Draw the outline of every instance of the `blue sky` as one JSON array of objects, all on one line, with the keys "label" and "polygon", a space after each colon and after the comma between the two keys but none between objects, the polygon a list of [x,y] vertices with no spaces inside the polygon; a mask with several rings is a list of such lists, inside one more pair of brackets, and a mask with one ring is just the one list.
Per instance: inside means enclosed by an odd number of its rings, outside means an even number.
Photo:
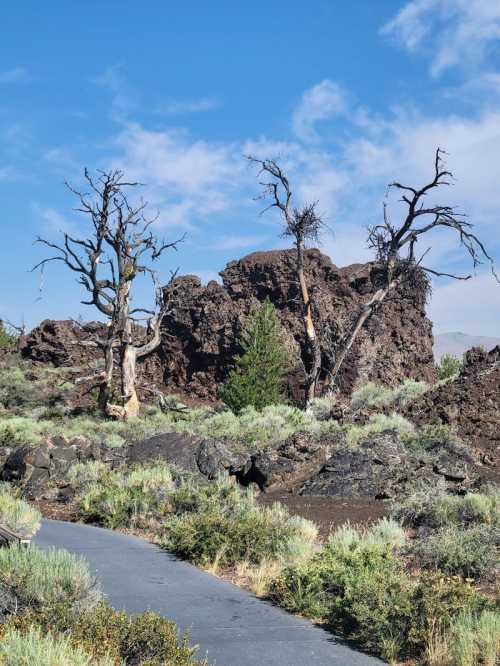
[{"label": "blue sky", "polygon": [[[145,183],[144,195],[159,212],[158,233],[170,239],[188,233],[178,252],[165,255],[160,270],[166,279],[171,268],[213,279],[226,262],[255,250],[281,247],[279,220],[271,214],[260,217],[259,186],[242,155],[282,158],[299,200],[317,200],[333,232],[324,237],[322,247],[339,266],[371,258],[365,244],[365,226],[380,218],[387,183],[395,179],[422,185],[431,174],[434,149],[439,145],[448,151],[448,167],[456,173],[456,186],[441,193],[440,203],[453,204],[468,213],[492,254],[500,261],[500,0],[358,0],[354,2],[289,1],[149,3],[97,2],[76,3],[54,0],[43,5],[30,0],[2,8],[0,51],[0,190],[2,213],[0,316],[32,325],[45,317],[96,316],[92,310],[79,304],[81,295],[74,276],[53,263],[42,277],[27,270],[45,255],[42,247],[32,244],[38,234],[55,240],[62,230],[82,231],[84,222],[72,211],[74,199],[63,187],[66,179],[78,186],[83,168],[123,168],[126,174]],[[437,331],[458,330],[474,334],[500,335],[500,288],[483,268],[467,284],[436,280],[429,310]],[[441,234],[432,239],[431,265],[446,270],[469,270],[453,237]],[[402,214],[396,200],[388,199],[392,216]],[[148,296],[142,284],[136,299]]]}]

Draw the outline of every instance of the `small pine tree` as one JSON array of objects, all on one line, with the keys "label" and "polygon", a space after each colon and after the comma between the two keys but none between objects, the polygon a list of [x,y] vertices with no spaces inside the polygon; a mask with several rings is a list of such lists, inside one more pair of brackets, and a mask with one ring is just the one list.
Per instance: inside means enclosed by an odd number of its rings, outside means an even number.
[{"label": "small pine tree", "polygon": [[436,365],[437,374],[439,380],[446,380],[458,374],[463,366],[463,361],[460,359],[446,352],[441,358],[439,364]]},{"label": "small pine tree", "polygon": [[229,377],[221,392],[221,398],[230,408],[233,412],[238,413],[245,407],[252,406],[259,411],[269,405],[278,404],[282,399],[282,395],[284,380],[288,370],[287,352],[284,346],[281,326],[275,308],[268,297],[259,308],[252,314],[243,331],[239,342],[243,353],[235,357],[236,368],[230,372]]}]

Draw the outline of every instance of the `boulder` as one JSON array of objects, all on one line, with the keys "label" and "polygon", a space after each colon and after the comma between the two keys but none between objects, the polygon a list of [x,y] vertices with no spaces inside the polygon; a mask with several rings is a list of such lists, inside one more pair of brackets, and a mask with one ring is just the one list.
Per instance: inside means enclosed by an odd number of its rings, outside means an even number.
[{"label": "boulder", "polygon": [[343,435],[333,436],[319,440],[314,435],[298,432],[286,439],[275,451],[264,451],[253,454],[247,472],[239,479],[242,484],[256,483],[261,490],[271,490],[278,487],[292,491],[307,479],[317,473],[323,466],[332,453],[343,441]]},{"label": "boulder", "polygon": [[88,440],[82,437],[76,437],[69,439],[63,436],[54,436],[37,445],[28,444],[20,446],[13,450],[7,458],[3,467],[1,478],[5,481],[22,484],[26,496],[31,499],[37,499],[43,496],[50,484],[63,482],[70,467],[77,462],[101,458],[100,450]]},{"label": "boulder", "polygon": [[219,474],[224,473],[239,477],[246,473],[250,465],[250,454],[233,453],[221,442],[217,440],[198,437],[185,433],[167,432],[130,445],[126,455],[126,464],[131,465],[138,463],[143,464],[159,461],[175,466],[185,471],[203,475],[210,479],[216,478]]},{"label": "boulder", "polygon": [[251,467],[252,461],[250,454],[246,453],[236,453],[231,451],[221,442],[214,440],[204,440],[199,445],[196,455],[196,460],[197,466],[200,472],[209,479],[214,479],[222,473],[227,473],[240,479],[244,478],[248,473]]},{"label": "boulder", "polygon": [[396,431],[385,431],[369,437],[360,443],[358,447],[342,447],[336,450],[319,472],[304,483],[299,492],[304,495],[322,495],[357,498],[384,499],[394,499],[408,495],[417,490],[439,486],[448,492],[463,492],[480,482],[480,471],[473,458],[458,447],[443,445],[442,450],[434,452],[413,453],[404,445]]},{"label": "boulder", "polygon": [[196,455],[199,447],[200,439],[185,433],[172,432],[169,432],[154,436],[130,445],[126,453],[126,462],[128,465],[137,464],[145,464],[157,461],[168,463],[186,471],[194,472],[198,472],[198,468],[196,462]]}]

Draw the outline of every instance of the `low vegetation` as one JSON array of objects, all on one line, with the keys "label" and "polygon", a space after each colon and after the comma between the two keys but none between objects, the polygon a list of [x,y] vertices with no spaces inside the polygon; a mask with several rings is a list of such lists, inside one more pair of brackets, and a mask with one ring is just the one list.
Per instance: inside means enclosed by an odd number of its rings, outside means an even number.
[{"label": "low vegetation", "polygon": [[467,578],[478,580],[493,577],[498,561],[498,550],[500,546],[500,530],[492,528],[488,525],[478,525],[473,527],[463,528],[452,526],[439,529],[434,531],[422,538],[416,539],[409,551],[415,562],[421,567],[437,570],[449,575],[457,575]]},{"label": "low vegetation", "polygon": [[350,408],[352,413],[357,413],[363,410],[385,407],[391,407],[395,409],[402,407],[426,392],[430,387],[427,383],[407,379],[402,384],[395,388],[391,388],[383,386],[370,382],[364,385],[354,392],[351,397]]},{"label": "low vegetation", "polygon": [[[44,666],[83,664],[104,666],[122,664],[133,664],[139,666],[186,666],[207,664],[194,659],[195,650],[188,645],[188,636],[180,636],[175,624],[150,611],[131,617],[112,608],[101,600],[91,609],[84,609],[75,614],[67,604],[48,605],[29,609],[10,617],[3,629],[1,644],[7,643],[6,654],[10,657],[15,647],[26,654],[45,657],[45,653],[61,654],[62,661],[6,661],[7,664],[40,664]],[[34,639],[39,636],[45,636],[45,644],[36,646]],[[74,655],[75,661],[69,659]]]},{"label": "low vegetation", "polygon": [[256,503],[253,491],[243,489],[227,478],[222,477],[213,482],[199,480],[188,474],[172,470],[167,466],[161,465],[124,471],[112,471],[93,462],[74,466],[72,473],[73,483],[80,484],[76,500],[80,519],[113,528],[126,527],[154,531],[160,543],[194,562],[210,567],[217,563],[223,566],[234,565],[244,560],[257,565],[268,559],[286,559],[313,548],[317,529],[308,521],[292,516],[280,505],[261,507]]},{"label": "low vegetation", "polygon": [[[0,549],[0,663],[9,666],[115,666],[119,664],[134,664],[138,666],[187,666],[201,663],[193,659],[194,650],[188,644],[187,636],[179,636],[175,624],[151,612],[143,613],[133,618],[114,610],[102,601],[102,597],[85,561],[64,550],[42,551],[32,546],[14,544]],[[18,521],[27,511],[27,504],[19,499],[5,486],[0,497],[10,499],[8,515],[14,515]],[[160,478],[148,472],[136,475],[132,486],[139,485],[144,489],[154,487]],[[97,467],[88,466],[85,470],[87,475],[82,483],[90,483],[97,477]],[[23,524],[32,523],[23,518]]]},{"label": "low vegetation", "polygon": [[456,378],[460,372],[463,366],[463,360],[449,353],[445,353],[441,358],[438,364],[436,364],[436,370],[439,381],[447,381]]},{"label": "low vegetation", "polygon": [[393,516],[405,526],[415,528],[428,528],[432,529],[452,526],[463,527],[478,525],[500,526],[500,490],[496,487],[491,487],[477,493],[468,493],[463,496],[424,492],[418,493],[408,498],[394,508]]},{"label": "low vegetation", "polygon": [[90,574],[86,562],[63,550],[56,550],[42,551],[32,546],[28,548],[22,545],[15,544],[7,548],[0,548],[0,584],[14,592],[19,605],[23,607],[56,603],[65,603],[77,606],[93,605],[99,596],[96,582]]},{"label": "low vegetation", "polygon": [[41,515],[38,510],[17,496],[17,492],[8,485],[8,484],[0,484],[0,524],[5,526],[23,538],[28,538],[35,534],[40,527]]},{"label": "low vegetation", "polygon": [[55,636],[51,633],[44,634],[38,629],[31,627],[24,633],[11,629],[5,632],[0,643],[0,663],[10,666],[26,666],[33,663],[39,666],[113,666],[116,662],[110,658],[106,657],[97,660],[93,659],[92,655],[78,647],[72,645],[69,638],[61,634]]},{"label": "low vegetation", "polygon": [[[79,503],[81,517],[101,524],[125,527],[144,526],[163,546],[212,571],[230,571],[255,592],[272,600],[289,611],[326,623],[329,628],[365,649],[390,661],[417,659],[419,664],[464,666],[446,647],[457,626],[467,618],[472,627],[495,624],[499,615],[494,601],[474,590],[474,580],[490,577],[495,565],[494,526],[498,520],[498,498],[493,489],[484,495],[472,494],[461,497],[416,497],[394,510],[394,518],[384,519],[365,530],[348,525],[339,528],[323,546],[319,544],[314,524],[292,516],[281,506],[259,507],[250,491],[241,488],[226,478],[205,482],[162,466],[123,473],[104,471],[94,464],[75,467],[74,476],[80,480]],[[469,650],[487,643],[486,628],[480,637],[471,629],[468,634]],[[424,528],[428,531],[410,540],[404,527]],[[435,661],[438,648],[444,656],[442,662]],[[476,658],[470,665],[483,666]],[[144,479],[158,479],[149,485]]]},{"label": "low vegetation", "polygon": [[[326,623],[334,632],[354,641],[365,649],[392,662],[412,658],[423,660],[437,630],[442,634],[449,630],[452,622],[462,614],[467,613],[476,621],[482,611],[491,607],[492,602],[476,593],[470,585],[458,578],[447,578],[440,574],[411,575],[397,553],[401,542],[399,530],[386,525],[385,530],[375,527],[365,532],[348,527],[340,528],[317,554],[302,563],[285,568],[270,586],[270,595],[273,600],[287,609]],[[456,662],[443,660],[442,664],[452,664]]]}]

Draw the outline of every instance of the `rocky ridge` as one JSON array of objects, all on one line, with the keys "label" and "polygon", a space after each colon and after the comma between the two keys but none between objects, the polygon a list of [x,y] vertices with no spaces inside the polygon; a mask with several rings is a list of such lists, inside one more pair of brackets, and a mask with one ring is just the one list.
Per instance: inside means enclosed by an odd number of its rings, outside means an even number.
[{"label": "rocky ridge", "polygon": [[[292,250],[252,253],[238,261],[230,262],[221,273],[222,285],[212,280],[204,287],[197,276],[182,276],[175,279],[175,306],[164,322],[161,346],[144,361],[139,369],[139,381],[164,386],[207,400],[216,399],[218,387],[226,378],[238,349],[237,341],[251,310],[268,296],[274,304],[284,329],[285,341],[292,362],[288,380],[288,392],[296,398],[300,397],[304,374],[301,358],[304,352],[300,305],[297,286],[294,276]],[[364,382],[373,381],[393,386],[407,377],[428,381],[435,379],[432,349],[432,326],[425,314],[425,295],[401,288],[399,297],[388,301],[361,332],[342,371],[339,383],[346,394]],[[322,380],[331,366],[328,340],[336,340],[344,331],[357,307],[376,289],[380,276],[376,264],[356,264],[340,269],[316,249],[307,250],[306,273],[313,300],[317,327],[322,339]],[[69,321],[44,321],[23,342],[23,356],[38,362],[50,362],[56,365],[82,365],[96,359],[97,351],[91,340],[96,323],[80,327]]]}]

